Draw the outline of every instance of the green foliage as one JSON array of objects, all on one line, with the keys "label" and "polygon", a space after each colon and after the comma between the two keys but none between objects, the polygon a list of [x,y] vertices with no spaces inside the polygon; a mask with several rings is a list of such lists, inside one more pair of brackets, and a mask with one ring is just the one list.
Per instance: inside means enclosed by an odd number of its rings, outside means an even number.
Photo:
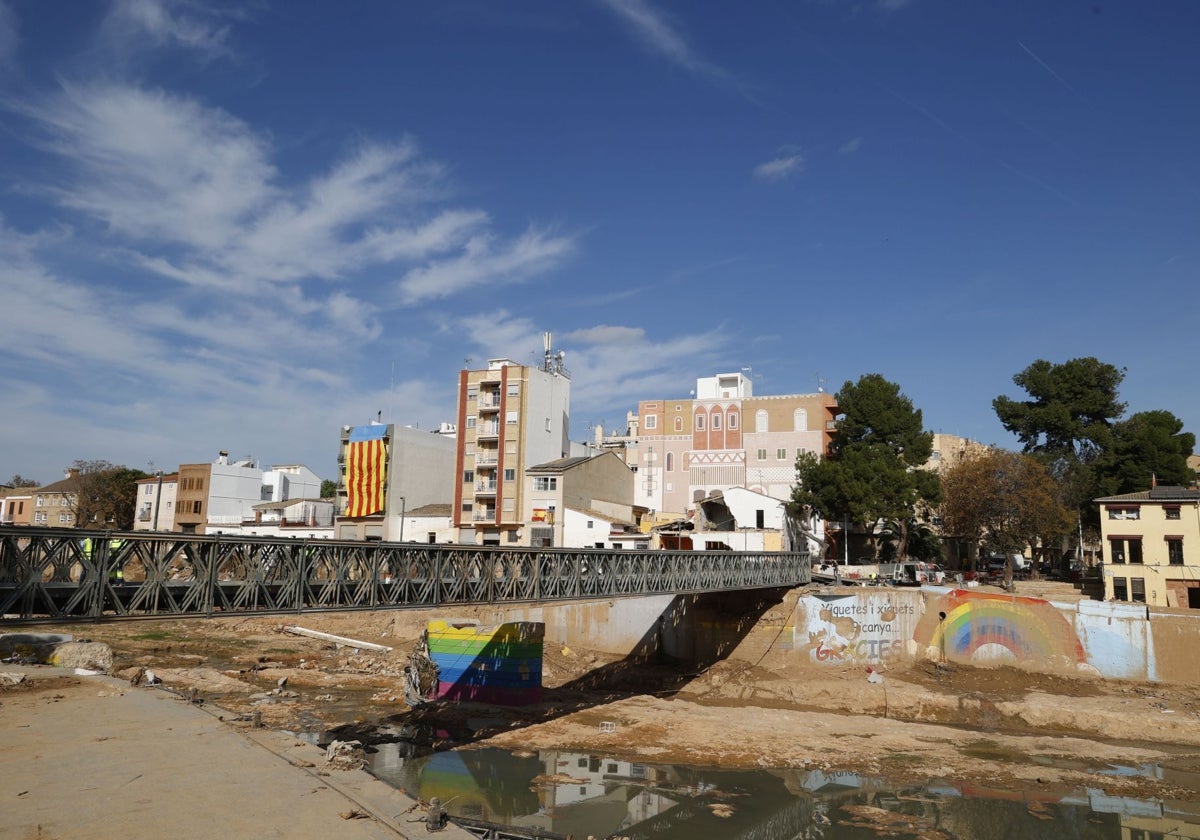
[{"label": "green foliage", "polygon": [[68,496],[76,527],[85,529],[94,528],[128,530],[133,528],[137,498],[137,481],[149,475],[143,471],[115,465],[103,460],[78,460],[71,466],[77,473]]},{"label": "green foliage", "polygon": [[994,410],[1004,427],[1018,436],[1026,453],[1037,455],[1049,463],[1064,458],[1086,463],[1109,443],[1111,425],[1123,412],[1126,405],[1118,400],[1118,389],[1125,376],[1125,371],[1091,357],[1085,357],[1058,364],[1039,359],[1013,377],[1013,381],[1027,392],[1030,399],[1021,402],[1002,395],[993,400]]},{"label": "green foliage", "polygon": [[878,374],[866,374],[855,383],[847,381],[836,397],[842,416],[833,435],[832,451],[826,460],[807,452],[796,461],[798,480],[792,496],[793,508],[811,508],[828,521],[848,521],[872,530],[878,521],[901,523],[897,552],[906,555],[908,524],[918,516],[920,507],[936,504],[941,494],[937,476],[920,468],[932,454],[932,435],[923,430],[921,413],[896,385]]},{"label": "green foliage", "polygon": [[336,496],[337,486],[337,481],[327,479],[326,480],[322,480],[320,488],[320,497],[323,499],[331,499]]},{"label": "green foliage", "polygon": [[1187,486],[1195,479],[1195,475],[1188,465],[1187,460],[1194,450],[1196,439],[1193,433],[1183,431],[1183,423],[1169,411],[1157,410],[1137,413],[1113,426],[1110,447],[1098,457],[1095,465],[1100,495],[1113,495],[1144,490],[1156,480],[1160,484]]}]

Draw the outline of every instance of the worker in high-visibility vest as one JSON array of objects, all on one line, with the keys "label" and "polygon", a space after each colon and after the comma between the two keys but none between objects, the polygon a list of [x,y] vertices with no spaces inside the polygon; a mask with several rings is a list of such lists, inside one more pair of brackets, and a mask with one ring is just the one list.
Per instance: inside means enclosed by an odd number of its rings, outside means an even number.
[{"label": "worker in high-visibility vest", "polygon": [[[123,583],[124,580],[123,567],[118,565],[110,569],[109,576],[110,582],[117,583]],[[123,541],[119,539],[110,539],[109,544],[110,556],[115,554],[123,545]]]}]

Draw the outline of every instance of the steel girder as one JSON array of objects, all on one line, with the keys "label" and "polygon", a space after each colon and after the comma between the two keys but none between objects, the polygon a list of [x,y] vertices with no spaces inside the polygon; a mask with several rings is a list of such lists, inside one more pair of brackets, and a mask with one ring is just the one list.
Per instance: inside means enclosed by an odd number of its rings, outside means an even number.
[{"label": "steel girder", "polygon": [[529,548],[181,535],[173,533],[109,532],[0,526],[0,622],[143,616],[204,616],[216,614],[247,614],[549,601],[661,594],[678,594],[795,586],[809,582],[808,554]]}]

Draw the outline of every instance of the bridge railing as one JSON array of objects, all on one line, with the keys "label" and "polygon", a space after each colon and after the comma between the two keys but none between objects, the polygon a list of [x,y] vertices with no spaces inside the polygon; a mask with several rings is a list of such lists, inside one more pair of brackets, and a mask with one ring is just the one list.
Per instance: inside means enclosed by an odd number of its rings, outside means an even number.
[{"label": "bridge railing", "polygon": [[797,586],[810,581],[807,553],[561,549],[317,540],[259,537],[201,536],[166,533],[90,531],[0,525],[0,622],[140,616],[200,616],[524,602],[661,594],[678,594]]}]

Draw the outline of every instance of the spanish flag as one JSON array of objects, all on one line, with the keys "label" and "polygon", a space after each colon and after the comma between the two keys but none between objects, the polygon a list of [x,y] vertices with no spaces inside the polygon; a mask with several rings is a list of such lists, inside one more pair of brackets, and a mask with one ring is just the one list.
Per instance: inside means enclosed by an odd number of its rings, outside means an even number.
[{"label": "spanish flag", "polygon": [[354,426],[349,436],[346,458],[346,483],[348,494],[347,517],[361,517],[383,511],[385,506],[384,483],[386,468],[386,449],[384,441],[387,425]]}]

